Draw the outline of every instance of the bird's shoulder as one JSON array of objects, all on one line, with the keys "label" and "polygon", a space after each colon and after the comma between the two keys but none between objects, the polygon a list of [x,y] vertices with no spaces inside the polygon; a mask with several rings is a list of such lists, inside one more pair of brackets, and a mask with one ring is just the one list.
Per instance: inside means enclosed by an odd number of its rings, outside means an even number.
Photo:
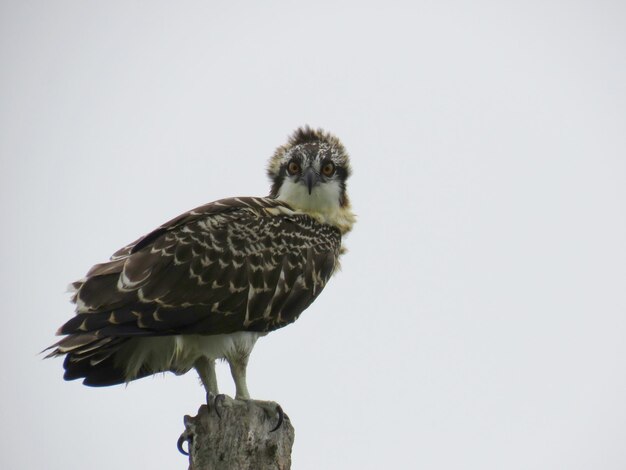
[{"label": "bird's shoulder", "polygon": [[[120,249],[111,256],[111,261],[123,259],[147,247],[157,245],[158,240],[183,243],[192,240],[205,246],[209,243],[214,246],[219,240],[220,235],[236,238],[244,237],[249,241],[259,240],[267,236],[283,235],[281,240],[294,242],[297,233],[300,243],[332,242],[341,243],[341,231],[337,228],[321,222],[315,217],[292,208],[286,203],[273,198],[263,197],[234,197],[222,199],[199,206],[176,217],[161,225],[152,231]],[[201,238],[205,239],[203,244]]]}]

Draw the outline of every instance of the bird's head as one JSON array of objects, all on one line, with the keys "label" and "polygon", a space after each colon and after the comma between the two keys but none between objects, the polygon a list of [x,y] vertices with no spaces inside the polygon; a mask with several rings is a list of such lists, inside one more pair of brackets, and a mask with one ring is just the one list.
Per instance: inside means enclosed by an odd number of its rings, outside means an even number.
[{"label": "bird's head", "polygon": [[307,126],[298,129],[290,136],[288,142],[277,149],[269,161],[268,174],[272,183],[270,196],[287,203],[293,208],[314,215],[331,216],[337,212],[350,212],[348,197],[346,191],[346,181],[350,174],[349,156],[338,138],[320,129],[314,130]]}]

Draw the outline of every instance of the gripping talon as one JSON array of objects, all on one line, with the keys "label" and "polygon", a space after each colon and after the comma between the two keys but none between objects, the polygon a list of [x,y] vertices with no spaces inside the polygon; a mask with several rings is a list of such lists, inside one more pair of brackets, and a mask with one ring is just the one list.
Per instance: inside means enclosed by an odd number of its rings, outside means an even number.
[{"label": "gripping talon", "polygon": [[217,415],[221,420],[222,416],[219,410],[220,406],[220,405],[225,399],[225,395],[223,394],[219,394],[217,395],[216,395],[213,401],[213,408],[214,408]]},{"label": "gripping talon", "polygon": [[279,405],[278,404],[276,410],[278,414],[278,421],[276,425],[273,429],[270,430],[270,432],[274,432],[278,430],[282,425],[284,420],[285,415],[283,410],[281,406]]},{"label": "gripping talon", "polygon": [[177,442],[177,447],[180,453],[186,456],[189,456],[189,452],[184,450],[183,446],[184,442],[187,442],[188,446],[188,450],[190,447],[192,439],[192,435],[188,434],[188,430],[185,430],[180,436]]}]

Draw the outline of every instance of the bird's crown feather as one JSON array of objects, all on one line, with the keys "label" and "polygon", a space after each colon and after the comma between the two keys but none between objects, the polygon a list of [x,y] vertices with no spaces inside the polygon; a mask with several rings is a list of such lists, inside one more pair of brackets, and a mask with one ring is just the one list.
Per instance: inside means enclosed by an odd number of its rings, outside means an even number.
[{"label": "bird's crown feather", "polygon": [[297,148],[304,145],[311,144],[327,147],[330,153],[337,164],[345,169],[348,177],[350,170],[349,156],[344,146],[336,136],[320,128],[314,129],[306,125],[295,130],[288,138],[287,143],[277,148],[270,159],[268,167],[268,176],[273,180],[276,178],[280,171],[281,166],[289,155]]}]

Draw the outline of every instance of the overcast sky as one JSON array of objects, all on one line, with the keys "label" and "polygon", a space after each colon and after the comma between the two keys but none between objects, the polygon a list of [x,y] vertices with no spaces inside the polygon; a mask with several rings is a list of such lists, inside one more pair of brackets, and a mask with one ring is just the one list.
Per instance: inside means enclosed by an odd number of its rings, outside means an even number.
[{"label": "overcast sky", "polygon": [[[248,369],[251,395],[280,402],[296,427],[293,470],[410,468],[431,469],[626,469],[626,5],[621,1],[413,1],[409,2],[83,1],[0,1],[0,156],[2,365],[0,467],[34,469],[188,468],[175,446],[186,414],[195,414],[205,396],[195,374],[159,376],[112,388],[93,389],[62,380],[62,360],[43,360],[36,353],[56,340],[53,332],[74,313],[64,288],[120,247],[181,212],[224,196],[268,194],[265,161],[295,128],[306,123],[337,133],[351,154],[354,171],[348,189],[359,222],[347,239],[343,268],[297,323],[259,340]],[[225,364],[218,371],[221,389],[231,395],[235,389]]]}]

